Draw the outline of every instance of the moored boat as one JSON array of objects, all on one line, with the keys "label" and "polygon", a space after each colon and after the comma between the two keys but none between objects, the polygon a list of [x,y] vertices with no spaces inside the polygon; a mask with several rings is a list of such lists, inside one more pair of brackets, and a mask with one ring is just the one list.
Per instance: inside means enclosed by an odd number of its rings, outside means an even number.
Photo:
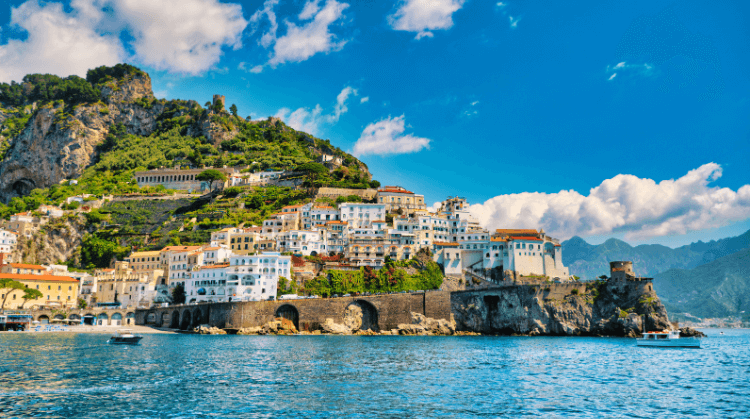
[{"label": "moored boat", "polygon": [[143,337],[139,335],[134,335],[131,329],[122,329],[115,332],[115,334],[106,342],[113,344],[129,344],[133,345],[138,344]]},{"label": "moored boat", "polygon": [[654,332],[645,332],[642,338],[636,339],[638,346],[671,347],[685,347],[700,348],[701,344],[701,341],[699,337],[681,337],[679,330],[668,330],[670,331]]}]

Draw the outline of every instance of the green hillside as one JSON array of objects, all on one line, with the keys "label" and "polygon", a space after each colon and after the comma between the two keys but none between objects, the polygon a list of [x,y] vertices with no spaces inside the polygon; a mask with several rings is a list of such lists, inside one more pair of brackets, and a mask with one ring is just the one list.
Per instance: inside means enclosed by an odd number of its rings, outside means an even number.
[{"label": "green hillside", "polygon": [[746,320],[750,319],[750,249],[746,249],[691,269],[673,269],[655,276],[654,287],[662,301],[670,312],[687,313],[701,318],[714,317],[741,316]]}]

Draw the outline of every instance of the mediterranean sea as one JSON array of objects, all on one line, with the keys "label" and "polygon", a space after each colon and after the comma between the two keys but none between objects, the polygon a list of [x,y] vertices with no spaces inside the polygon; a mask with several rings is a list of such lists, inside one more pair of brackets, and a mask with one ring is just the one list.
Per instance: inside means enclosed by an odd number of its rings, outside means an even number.
[{"label": "mediterranean sea", "polygon": [[750,330],[708,330],[701,349],[638,348],[634,339],[574,337],[400,337],[378,336],[251,336],[145,335],[140,346],[115,346],[106,344],[107,334],[1,333],[0,343],[0,417],[75,418],[277,418],[379,417],[386,418],[560,417],[613,418],[696,417],[750,418]]}]

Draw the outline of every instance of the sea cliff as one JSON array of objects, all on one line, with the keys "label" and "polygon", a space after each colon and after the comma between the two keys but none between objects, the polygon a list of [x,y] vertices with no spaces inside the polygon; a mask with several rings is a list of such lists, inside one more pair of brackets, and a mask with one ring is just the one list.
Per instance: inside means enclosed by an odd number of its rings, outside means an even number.
[{"label": "sea cliff", "polygon": [[456,292],[451,294],[451,310],[455,318],[457,330],[471,331],[490,334],[567,335],[586,335],[635,336],[644,330],[662,330],[671,326],[665,308],[654,291],[651,281],[617,281],[611,280],[586,283],[525,285],[506,286],[489,290]]}]

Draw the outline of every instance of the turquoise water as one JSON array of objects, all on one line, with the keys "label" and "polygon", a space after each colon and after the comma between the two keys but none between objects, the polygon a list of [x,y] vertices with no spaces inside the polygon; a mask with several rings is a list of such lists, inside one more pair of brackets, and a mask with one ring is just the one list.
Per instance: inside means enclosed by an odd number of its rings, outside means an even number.
[{"label": "turquoise water", "polygon": [[106,345],[107,335],[0,333],[0,417],[39,417],[98,418],[102,417],[161,418],[213,417],[218,418],[275,417],[526,417],[723,417],[750,418],[750,330],[725,330],[725,335],[710,329],[701,349],[637,348],[633,339],[610,338],[444,337],[232,336],[146,335],[139,347]]}]

